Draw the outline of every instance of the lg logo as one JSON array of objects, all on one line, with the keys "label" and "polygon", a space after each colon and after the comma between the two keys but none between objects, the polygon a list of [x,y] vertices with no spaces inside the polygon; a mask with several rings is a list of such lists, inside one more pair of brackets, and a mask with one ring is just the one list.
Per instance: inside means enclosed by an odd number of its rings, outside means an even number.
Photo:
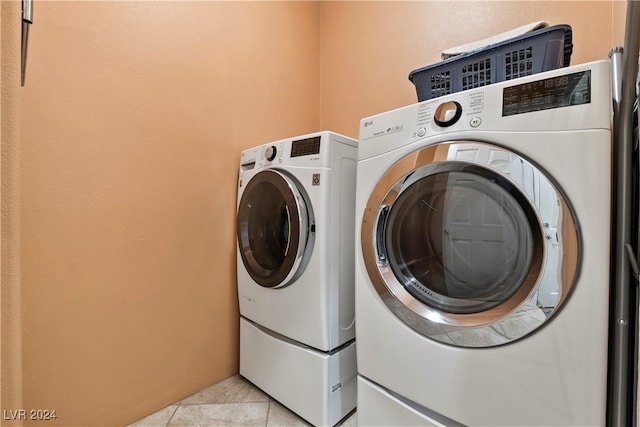
[{"label": "lg logo", "polygon": [[373,125],[373,121],[365,121],[364,123],[364,127],[367,127]]}]

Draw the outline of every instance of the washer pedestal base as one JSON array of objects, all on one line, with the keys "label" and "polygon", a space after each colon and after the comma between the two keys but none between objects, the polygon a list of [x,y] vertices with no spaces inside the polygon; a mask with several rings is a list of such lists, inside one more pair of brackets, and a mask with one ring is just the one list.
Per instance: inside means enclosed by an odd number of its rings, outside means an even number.
[{"label": "washer pedestal base", "polygon": [[283,405],[314,425],[333,426],[352,411],[356,405],[356,348],[355,341],[342,347],[337,351],[326,353],[318,351],[277,335],[241,317],[240,322],[240,374],[260,388]]}]

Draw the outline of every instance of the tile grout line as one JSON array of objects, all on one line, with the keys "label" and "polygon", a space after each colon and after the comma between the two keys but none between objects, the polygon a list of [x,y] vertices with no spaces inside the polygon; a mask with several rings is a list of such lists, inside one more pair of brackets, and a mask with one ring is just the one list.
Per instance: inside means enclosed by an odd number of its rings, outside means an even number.
[{"label": "tile grout line", "polygon": [[268,427],[268,422],[271,409],[271,400],[270,398],[267,402],[268,404],[266,416],[265,421],[265,427]]},{"label": "tile grout line", "polygon": [[181,405],[181,403],[180,403],[176,405],[174,410],[169,418],[166,423],[165,427],[169,427],[169,425],[173,417],[177,411],[178,409]]}]

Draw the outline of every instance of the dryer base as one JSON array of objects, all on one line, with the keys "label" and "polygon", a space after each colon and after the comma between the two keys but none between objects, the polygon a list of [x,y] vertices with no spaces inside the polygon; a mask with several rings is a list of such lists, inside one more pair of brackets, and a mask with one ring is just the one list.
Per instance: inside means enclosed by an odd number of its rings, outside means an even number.
[{"label": "dryer base", "polygon": [[357,379],[358,387],[358,424],[365,426],[390,426],[394,425],[411,426],[445,427],[461,427],[463,425],[407,400],[370,381],[359,374]]}]

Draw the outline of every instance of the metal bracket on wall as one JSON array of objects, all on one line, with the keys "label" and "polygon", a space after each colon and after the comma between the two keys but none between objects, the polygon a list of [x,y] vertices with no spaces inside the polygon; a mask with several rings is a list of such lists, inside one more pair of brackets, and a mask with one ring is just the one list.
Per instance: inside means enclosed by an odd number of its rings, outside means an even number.
[{"label": "metal bracket on wall", "polygon": [[26,65],[27,55],[28,39],[29,31],[29,27],[33,22],[33,9],[32,0],[22,0],[22,29],[21,52],[21,86],[24,86],[25,82]]}]

